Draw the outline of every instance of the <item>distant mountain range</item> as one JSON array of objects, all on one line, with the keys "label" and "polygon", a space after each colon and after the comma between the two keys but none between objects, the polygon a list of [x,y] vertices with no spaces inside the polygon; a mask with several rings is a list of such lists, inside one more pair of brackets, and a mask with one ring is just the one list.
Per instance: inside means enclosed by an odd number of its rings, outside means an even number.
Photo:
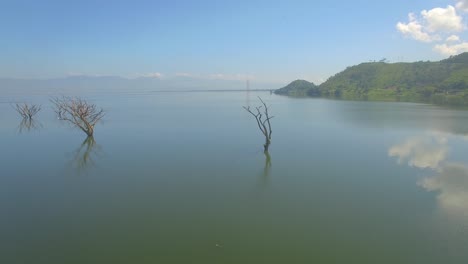
[{"label": "distant mountain range", "polygon": [[325,82],[317,86],[312,83],[302,80],[297,80],[282,88],[275,91],[276,94],[282,94],[294,96],[307,96],[361,100],[406,101],[453,105],[463,105],[468,106],[468,52],[436,62],[422,61],[410,63],[388,63],[384,61],[363,63],[350,67],[331,77]]},{"label": "distant mountain range", "polygon": [[[169,78],[157,78],[143,77],[130,79],[116,76],[91,76],[79,75],[53,79],[26,79],[0,78],[0,92],[40,94],[45,93],[62,94],[90,92],[123,91],[127,92],[138,91],[185,91],[208,90],[246,90],[246,80],[237,80],[207,79],[184,76],[180,76]],[[273,83],[257,82],[250,80],[250,90],[271,90],[277,87],[278,83]]]}]

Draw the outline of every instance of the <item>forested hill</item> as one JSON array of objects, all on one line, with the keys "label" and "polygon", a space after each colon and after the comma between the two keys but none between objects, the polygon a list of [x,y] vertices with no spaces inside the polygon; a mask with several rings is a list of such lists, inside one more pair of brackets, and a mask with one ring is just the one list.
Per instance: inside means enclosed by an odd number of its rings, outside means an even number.
[{"label": "forested hill", "polygon": [[444,60],[436,62],[392,63],[380,62],[369,62],[350,67],[343,71],[333,76],[316,88],[311,88],[305,92],[309,96],[318,96],[335,98],[373,100],[404,101],[427,102],[438,104],[468,105],[468,53],[463,53]]},{"label": "forested hill", "polygon": [[295,80],[286,86],[282,88],[275,91],[276,94],[288,95],[293,96],[302,96],[311,95],[316,96],[321,94],[316,94],[320,91],[318,91],[318,86],[317,86],[313,83],[303,80]]}]

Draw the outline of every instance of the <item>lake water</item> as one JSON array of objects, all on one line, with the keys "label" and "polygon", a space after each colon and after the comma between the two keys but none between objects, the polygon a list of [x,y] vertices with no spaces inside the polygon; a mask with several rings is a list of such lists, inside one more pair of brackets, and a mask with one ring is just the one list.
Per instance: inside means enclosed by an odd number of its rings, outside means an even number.
[{"label": "lake water", "polygon": [[[0,94],[0,263],[245,263],[468,263],[468,111],[448,109],[423,104],[337,101],[320,99],[297,99],[272,95],[268,92],[177,92],[123,91],[112,93],[89,93],[86,98],[107,110],[104,121],[96,126],[94,142],[85,141],[85,134],[55,119],[46,92],[24,94],[11,92]],[[259,104],[257,96],[261,96],[271,108],[273,133],[270,150],[271,160],[267,161],[262,149],[264,140],[253,119],[241,106]],[[20,125],[21,119],[10,105],[13,100],[42,104],[43,109],[37,116],[35,128]]]}]

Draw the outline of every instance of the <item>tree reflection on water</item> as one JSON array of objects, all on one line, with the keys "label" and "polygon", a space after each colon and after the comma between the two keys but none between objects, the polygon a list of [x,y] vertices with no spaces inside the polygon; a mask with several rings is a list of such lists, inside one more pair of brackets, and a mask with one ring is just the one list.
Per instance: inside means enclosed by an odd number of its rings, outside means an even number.
[{"label": "tree reflection on water", "polygon": [[30,118],[23,118],[17,128],[17,132],[20,134],[34,131],[35,130],[39,130],[42,126],[39,122],[34,119]]},{"label": "tree reflection on water", "polygon": [[271,161],[271,157],[268,151],[265,151],[264,153],[265,157],[265,161],[263,170],[259,177],[259,182],[260,180],[261,185],[265,187],[269,185],[271,170],[272,163]]},{"label": "tree reflection on water", "polygon": [[73,153],[73,157],[70,164],[72,169],[79,174],[85,173],[88,169],[97,166],[95,161],[96,157],[100,154],[102,150],[100,145],[98,145],[93,137],[87,137],[81,144]]}]

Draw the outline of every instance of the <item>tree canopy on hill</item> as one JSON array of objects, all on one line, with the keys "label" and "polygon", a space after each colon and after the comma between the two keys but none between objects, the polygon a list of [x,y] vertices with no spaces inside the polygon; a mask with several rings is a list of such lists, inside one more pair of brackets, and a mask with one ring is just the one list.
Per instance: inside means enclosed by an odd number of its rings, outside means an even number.
[{"label": "tree canopy on hill", "polygon": [[350,67],[339,73],[331,77],[319,86],[312,87],[302,92],[309,96],[319,96],[333,98],[369,100],[403,101],[428,102],[439,104],[462,105],[468,105],[468,53],[463,53],[438,62],[425,62],[421,61],[412,63],[398,63],[374,62],[362,63],[358,65]]},{"label": "tree canopy on hill", "polygon": [[288,95],[293,96],[306,96],[309,94],[307,93],[312,93],[317,92],[319,96],[320,94],[318,88],[315,84],[304,80],[295,80],[286,86],[275,91],[276,94]]}]

